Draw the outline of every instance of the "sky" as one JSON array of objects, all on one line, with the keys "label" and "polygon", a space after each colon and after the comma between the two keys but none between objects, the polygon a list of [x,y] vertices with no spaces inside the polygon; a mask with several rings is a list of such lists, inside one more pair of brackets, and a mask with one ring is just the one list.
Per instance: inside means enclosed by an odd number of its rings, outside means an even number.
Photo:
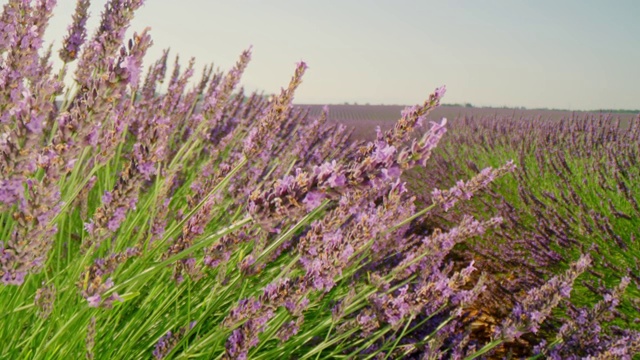
[{"label": "sky", "polygon": [[[230,69],[244,49],[253,46],[253,58],[241,81],[246,90],[274,93],[287,84],[298,61],[305,60],[309,68],[296,95],[296,103],[315,104],[356,103],[409,105],[423,102],[437,86],[446,85],[448,90],[443,103],[470,103],[476,106],[499,106],[580,110],[605,109],[640,109],[640,0],[603,1],[587,0],[504,0],[464,1],[396,0],[392,1],[336,0],[313,1],[297,0],[147,0],[145,6],[138,10],[127,37],[150,26],[154,45],[147,53],[146,65],[160,57],[163,49],[170,48],[172,57],[178,53],[184,63],[195,56],[198,73],[204,65],[211,63],[223,70]],[[75,0],[59,0],[45,38],[58,49],[75,8]],[[97,25],[105,1],[92,1],[89,37]]]}]

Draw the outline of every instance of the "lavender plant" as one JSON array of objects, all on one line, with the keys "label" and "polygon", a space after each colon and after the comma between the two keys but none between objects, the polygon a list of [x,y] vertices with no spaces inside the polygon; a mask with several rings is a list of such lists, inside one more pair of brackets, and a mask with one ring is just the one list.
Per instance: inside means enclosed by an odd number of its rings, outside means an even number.
[{"label": "lavender plant", "polygon": [[[556,306],[570,294],[572,281],[586,268],[587,256],[563,274],[537,284],[488,341],[472,336],[473,309],[486,293],[488,276],[479,274],[476,261],[454,261],[451,257],[457,245],[491,234],[503,224],[503,216],[480,219],[465,215],[453,226],[419,227],[440,212],[454,210],[499,177],[515,170],[512,164],[487,169],[447,190],[430,189],[433,200],[419,203],[401,179],[410,170],[426,164],[446,132],[446,120],[432,121],[426,129],[420,129],[446,92],[441,86],[422,104],[405,109],[394,128],[368,143],[350,141],[346,128],[326,123],[326,114],[315,120],[292,105],[307,65],[299,62],[288,85],[271,99],[238,88],[252,51],[244,51],[232,70],[214,74],[212,66],[206,66],[199,81],[189,83],[195,72],[193,59],[183,66],[177,57],[172,71],[167,68],[168,51],[141,76],[144,53],[153,44],[148,29],[125,41],[127,26],[143,1],[107,0],[97,31],[87,38],[88,1],[78,0],[69,31],[58,52],[63,68],[54,76],[50,56],[55,52],[43,48],[42,37],[55,2],[50,0],[8,0],[0,19],[0,278],[1,358],[87,358],[91,359],[188,358],[456,358],[485,356],[505,342],[537,332]],[[591,333],[577,334],[576,320],[556,329],[555,342],[537,344],[538,354],[560,354],[594,337]],[[624,339],[637,339],[635,332],[611,332],[606,340],[614,354],[630,353],[634,347],[624,348]],[[582,321],[599,321],[599,308]],[[74,74],[66,72],[78,60]],[[166,80],[168,92],[158,90]]]}]

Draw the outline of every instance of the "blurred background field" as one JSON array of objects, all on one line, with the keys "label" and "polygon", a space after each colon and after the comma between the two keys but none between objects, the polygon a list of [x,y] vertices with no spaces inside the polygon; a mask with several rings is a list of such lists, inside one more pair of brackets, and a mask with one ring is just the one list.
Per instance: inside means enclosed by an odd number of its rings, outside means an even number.
[{"label": "blurred background field", "polygon": [[[513,118],[534,119],[538,118],[556,120],[575,118],[590,115],[609,114],[616,118],[620,118],[622,127],[639,114],[633,111],[610,112],[606,111],[581,111],[537,109],[496,108],[472,107],[445,104],[435,109],[430,113],[429,118],[434,121],[445,117],[451,120],[460,117],[473,117],[478,118],[487,117],[502,118],[506,117]],[[328,121],[337,122],[354,128],[354,138],[370,140],[375,137],[374,127],[380,126],[383,131],[390,129],[398,119],[405,106],[401,105],[368,105],[346,104],[328,104],[329,110]],[[316,117],[321,113],[324,105],[312,104],[296,104],[303,109],[308,109],[310,117]]]}]

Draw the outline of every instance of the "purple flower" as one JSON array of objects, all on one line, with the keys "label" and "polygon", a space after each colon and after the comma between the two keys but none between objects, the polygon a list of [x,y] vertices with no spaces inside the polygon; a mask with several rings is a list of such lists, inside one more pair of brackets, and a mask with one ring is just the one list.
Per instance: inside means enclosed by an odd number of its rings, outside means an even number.
[{"label": "purple flower", "polygon": [[156,172],[156,168],[154,163],[152,162],[143,162],[145,163],[138,164],[138,169],[143,176],[145,180],[150,180],[151,176],[155,174]]},{"label": "purple flower", "polygon": [[307,194],[303,200],[303,204],[305,204],[307,211],[310,211],[314,209],[319,206],[326,197],[323,193],[315,191],[314,191],[307,193]]},{"label": "purple flower", "polygon": [[102,201],[105,206],[110,204],[113,198],[112,193],[109,191],[105,191],[102,197]]},{"label": "purple flower", "polygon": [[127,56],[124,61],[124,68],[129,72],[128,78],[130,81],[130,85],[134,88],[138,86],[138,84],[141,72],[141,66],[140,59],[134,56]]},{"label": "purple flower", "polygon": [[110,231],[115,232],[120,226],[122,222],[126,217],[127,208],[123,207],[118,207],[115,211],[112,217],[109,221],[107,225],[107,227]]},{"label": "purple flower", "polygon": [[90,296],[86,299],[89,307],[94,307],[94,308],[99,306],[101,301],[101,297],[99,294],[95,294],[97,295]]},{"label": "purple flower", "polygon": [[35,134],[39,134],[42,132],[43,128],[43,122],[44,118],[43,114],[38,116],[32,116],[30,120],[27,124],[25,124],[26,128],[31,132]]},{"label": "purple flower", "polygon": [[245,337],[241,328],[240,328],[233,331],[231,335],[228,339],[225,345],[226,352],[231,358],[241,360],[246,360],[247,358],[248,351],[244,349]]},{"label": "purple flower", "polygon": [[95,230],[95,224],[92,219],[90,221],[84,224],[84,227],[86,231],[90,234],[93,234]]},{"label": "purple flower", "polygon": [[385,143],[380,147],[376,146],[376,147],[372,156],[374,160],[380,163],[389,164],[394,160],[394,156],[396,152],[396,147],[392,146]]},{"label": "purple flower", "polygon": [[2,276],[2,282],[6,285],[21,285],[25,282],[24,281],[26,275],[26,271],[15,271],[12,273],[8,271]]},{"label": "purple flower", "polygon": [[297,334],[300,328],[302,317],[300,317],[296,320],[294,320],[284,323],[277,333],[276,336],[280,341],[285,342],[293,336]]},{"label": "purple flower", "polygon": [[14,205],[24,197],[24,184],[22,180],[18,178],[0,179],[0,202],[9,205]]},{"label": "purple flower", "polygon": [[444,85],[435,90],[435,96],[439,99],[443,98],[446,93],[446,86]]}]

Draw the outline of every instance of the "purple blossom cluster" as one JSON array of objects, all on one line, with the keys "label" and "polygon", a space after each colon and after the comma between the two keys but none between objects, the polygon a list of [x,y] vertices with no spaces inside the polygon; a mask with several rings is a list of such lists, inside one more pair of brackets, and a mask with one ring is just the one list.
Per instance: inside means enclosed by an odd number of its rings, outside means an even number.
[{"label": "purple blossom cluster", "polygon": [[[88,87],[92,79],[96,76],[94,72],[100,75],[106,73],[110,68],[113,69],[113,64],[114,56],[121,47],[125,33],[127,29],[135,11],[143,5],[143,0],[114,0],[106,3],[102,13],[99,26],[92,37],[86,45],[79,57],[79,62],[75,76],[77,82]],[[78,37],[82,35],[81,25],[75,25],[72,29],[73,33],[70,37]],[[80,24],[84,14],[76,12],[76,16]],[[84,5],[78,4],[77,9],[82,9]],[[111,79],[115,80],[112,74]]]},{"label": "purple blossom cluster", "polygon": [[188,327],[180,327],[176,332],[169,331],[163,336],[158,340],[152,353],[155,359],[164,359],[182,339],[186,334],[190,330],[194,328],[197,322],[193,320]]},{"label": "purple blossom cluster", "polygon": [[66,63],[74,61],[77,57],[86,39],[86,22],[88,18],[88,9],[90,5],[90,0],[77,0],[76,7],[72,23],[69,27],[67,36],[63,40],[63,46],[60,50],[59,55],[62,60]]},{"label": "purple blossom cluster", "polygon": [[105,298],[105,293],[115,285],[112,277],[104,278],[114,272],[118,267],[129,259],[140,255],[140,249],[134,247],[118,253],[114,253],[105,258],[99,258],[95,260],[93,264],[86,269],[81,275],[77,285],[80,290],[82,295],[88,303],[88,307],[111,307],[115,301],[122,301],[122,298],[115,292]]},{"label": "purple blossom cluster", "polygon": [[517,303],[509,317],[505,319],[500,327],[499,336],[511,341],[528,332],[536,333],[539,329],[542,322],[550,315],[552,310],[557,307],[562,298],[570,298],[570,294],[575,279],[586,270],[591,261],[588,256],[583,256],[568,270],[562,275],[557,276],[551,279],[545,284],[538,288],[531,289],[523,299]]},{"label": "purple blossom cluster", "polygon": [[288,175],[276,181],[266,190],[253,192],[250,196],[249,210],[253,217],[271,230],[276,228],[281,219],[292,216],[298,217],[316,207],[326,198],[337,200],[340,195],[353,188],[384,188],[386,184],[398,180],[403,171],[425,161],[430,156],[430,152],[436,145],[445,132],[446,119],[441,124],[433,123],[432,127],[426,132],[421,141],[416,142],[400,151],[389,142],[397,142],[406,137],[405,130],[417,122],[421,114],[426,114],[440,100],[433,94],[428,102],[410,112],[406,112],[399,122],[406,125],[387,133],[388,142],[383,140],[383,135],[379,133],[378,140],[361,147],[353,154],[353,158],[346,158],[343,165],[334,160],[313,167],[310,172],[297,167],[295,175]]}]

